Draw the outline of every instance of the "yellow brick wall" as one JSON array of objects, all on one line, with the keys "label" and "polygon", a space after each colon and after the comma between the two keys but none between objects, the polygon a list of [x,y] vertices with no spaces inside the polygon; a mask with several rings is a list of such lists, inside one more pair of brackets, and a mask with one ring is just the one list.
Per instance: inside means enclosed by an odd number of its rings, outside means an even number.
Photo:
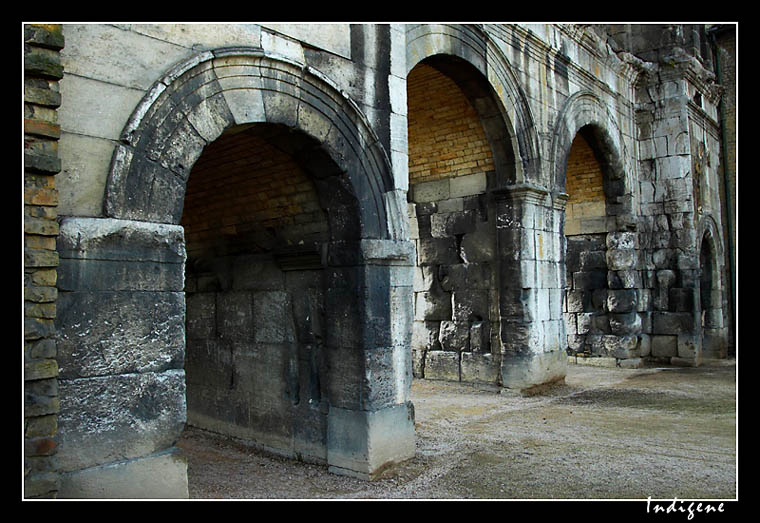
[{"label": "yellow brick wall", "polygon": [[569,196],[566,211],[566,219],[583,216],[604,216],[604,205],[605,197],[603,187],[603,176],[601,168],[589,144],[579,133],[573,141],[569,155],[566,176],[566,192]]},{"label": "yellow brick wall", "polygon": [[407,77],[409,163],[409,184],[488,171],[494,169],[492,154],[480,121],[473,107],[453,81],[430,66],[418,64]]},{"label": "yellow brick wall", "polygon": [[188,180],[182,223],[184,227],[188,245],[195,247],[214,241],[219,235],[234,236],[242,230],[273,228],[302,223],[324,222],[326,227],[326,218],[319,204],[315,187],[309,177],[291,157],[272,146],[262,139],[243,132],[221,137],[207,147],[193,168]]}]

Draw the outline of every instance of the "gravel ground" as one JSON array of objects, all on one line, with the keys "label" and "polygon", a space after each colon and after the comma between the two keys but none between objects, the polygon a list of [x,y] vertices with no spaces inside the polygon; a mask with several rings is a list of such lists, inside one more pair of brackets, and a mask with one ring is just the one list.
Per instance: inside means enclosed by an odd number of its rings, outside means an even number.
[{"label": "gravel ground", "polygon": [[361,500],[379,499],[426,500],[449,499],[623,499],[630,500],[737,499],[737,438],[736,367],[734,359],[691,368],[661,368],[627,369],[569,365],[566,381],[537,395],[527,396],[506,391],[498,392],[455,383],[415,380],[412,387],[417,441],[416,457],[389,470],[382,478],[369,482],[328,473],[326,466],[308,464],[263,453],[234,440],[188,426],[179,444],[187,456],[190,499],[262,499],[297,500],[322,499]]}]

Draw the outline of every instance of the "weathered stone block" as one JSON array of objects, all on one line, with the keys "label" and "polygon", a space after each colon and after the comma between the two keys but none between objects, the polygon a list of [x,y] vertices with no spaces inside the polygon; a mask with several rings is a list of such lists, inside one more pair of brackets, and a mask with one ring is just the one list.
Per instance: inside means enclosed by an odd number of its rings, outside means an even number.
[{"label": "weathered stone block", "polygon": [[652,333],[657,334],[672,335],[685,334],[691,332],[694,326],[692,313],[686,312],[654,312],[652,315]]},{"label": "weathered stone block", "polygon": [[614,358],[622,359],[637,358],[640,356],[639,343],[639,337],[635,335],[626,335],[622,336],[607,336],[604,338],[604,342],[607,353]]},{"label": "weathered stone block", "polygon": [[479,321],[477,322],[473,322],[470,328],[470,351],[474,353],[485,353],[490,352],[490,342],[491,334],[490,323],[487,321]]},{"label": "weathered stone block", "polygon": [[580,253],[579,264],[579,270],[584,271],[588,271],[596,269],[607,269],[606,251],[585,251]]},{"label": "weathered stone block", "polygon": [[451,319],[452,313],[451,295],[435,287],[429,292],[421,292],[415,293],[415,320],[420,321],[429,321],[434,320],[438,321]]},{"label": "weathered stone block", "polygon": [[494,259],[496,252],[495,232],[488,222],[478,222],[476,229],[463,236],[460,247],[460,256],[468,263],[486,262]]},{"label": "weathered stone block", "polygon": [[412,349],[417,350],[440,350],[439,337],[440,322],[436,321],[413,321],[412,340]]},{"label": "weathered stone block", "polygon": [[607,275],[606,271],[600,271],[589,271],[575,272],[573,275],[573,288],[577,290],[589,290],[602,288],[606,287],[607,279]]},{"label": "weathered stone block", "polygon": [[161,452],[133,460],[124,461],[74,472],[62,476],[57,498],[66,499],[185,499],[189,497],[187,478],[187,460],[184,454],[175,447],[167,452]]},{"label": "weathered stone block", "polygon": [[[253,293],[253,336],[256,342],[271,343],[291,343],[295,341],[295,330],[291,313],[290,298],[288,292],[276,291],[262,291]],[[242,309],[238,314],[241,318],[244,313]]]},{"label": "weathered stone block", "polygon": [[454,321],[464,323],[472,321],[480,321],[489,317],[489,297],[487,291],[477,290],[454,290],[452,299],[453,305],[452,317]]},{"label": "weathered stone block", "polygon": [[497,384],[499,379],[499,364],[492,354],[488,353],[462,352],[461,357],[461,381],[471,383],[480,383]]},{"label": "weathered stone block", "polygon": [[614,290],[610,289],[607,294],[607,311],[615,313],[624,313],[637,311],[638,295],[637,291],[633,289],[625,290]]},{"label": "weathered stone block", "polygon": [[629,313],[615,314],[608,314],[609,320],[610,332],[619,335],[627,335],[641,333],[641,319],[638,313],[634,312]]},{"label": "weathered stone block", "polygon": [[441,347],[443,351],[454,351],[456,352],[469,351],[470,328],[468,322],[448,321],[442,321],[440,325],[439,339]]},{"label": "weathered stone block", "polygon": [[67,378],[165,370],[171,368],[182,368],[184,362],[185,342],[185,301],[184,292],[60,292],[58,302],[58,314],[56,319],[59,371],[62,378]]},{"label": "weathered stone block", "polygon": [[465,211],[452,213],[438,213],[431,215],[431,236],[434,238],[446,238],[452,236],[468,233],[473,233],[476,229],[476,215],[475,211],[469,210]]},{"label": "weathered stone block", "polygon": [[446,351],[428,351],[426,355],[425,364],[425,378],[452,381],[459,381],[460,377],[460,364],[459,366],[460,355],[458,352]]},{"label": "weathered stone block", "polygon": [[487,178],[485,173],[477,173],[475,174],[455,177],[450,179],[450,195],[452,198],[465,196],[476,195],[485,192],[487,184]]},{"label": "weathered stone block", "polygon": [[694,290],[685,288],[670,288],[668,291],[668,308],[670,312],[688,312],[693,310],[694,306]]},{"label": "weathered stone block", "polygon": [[59,442],[57,460],[61,471],[66,472],[149,455],[169,448],[177,441],[186,421],[185,390],[185,370],[178,369],[155,373],[134,373],[115,376],[103,376],[59,381],[61,408],[59,415]]},{"label": "weathered stone block", "polygon": [[655,335],[651,337],[651,355],[656,358],[668,358],[677,356],[678,352],[678,336],[671,336]]},{"label": "weathered stone block", "polygon": [[219,335],[222,339],[237,340],[251,340],[254,336],[254,304],[253,294],[246,291],[239,291],[235,292],[223,292],[217,293],[217,327]]},{"label": "weathered stone block", "polygon": [[609,249],[606,251],[607,265],[610,270],[623,270],[635,268],[637,261],[637,251],[632,249]]},{"label": "weathered stone block", "polygon": [[420,239],[418,243],[418,265],[424,265],[449,264],[455,264],[460,262],[458,246],[455,238],[432,238],[428,239]]}]

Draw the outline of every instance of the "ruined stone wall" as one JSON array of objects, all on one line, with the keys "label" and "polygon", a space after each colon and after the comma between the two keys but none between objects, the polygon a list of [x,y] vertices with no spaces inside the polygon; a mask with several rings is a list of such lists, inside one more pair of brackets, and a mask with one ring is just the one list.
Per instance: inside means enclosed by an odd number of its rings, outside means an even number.
[{"label": "ruined stone wall", "polygon": [[58,143],[61,134],[57,110],[61,103],[59,84],[63,71],[59,54],[65,43],[61,25],[25,25],[24,31],[24,283],[24,496],[28,498],[53,498],[57,496],[59,482],[54,460],[57,449],[58,413],[60,409],[57,378],[58,370],[54,320],[56,316],[58,255],[56,251],[58,191],[56,185],[56,176],[61,170]]}]

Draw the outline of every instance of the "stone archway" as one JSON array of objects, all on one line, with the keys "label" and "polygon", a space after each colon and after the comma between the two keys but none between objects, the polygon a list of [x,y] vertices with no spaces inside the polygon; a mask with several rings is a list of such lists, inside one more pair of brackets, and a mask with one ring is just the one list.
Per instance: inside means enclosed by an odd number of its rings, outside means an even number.
[{"label": "stone archway", "polygon": [[[489,297],[491,310],[469,315],[469,321],[482,324],[481,318],[493,319],[496,333],[491,339],[491,350],[496,352],[496,365],[474,365],[470,370],[471,379],[495,382],[504,387],[520,389],[564,378],[566,359],[563,348],[559,270],[559,213],[563,203],[543,187],[537,134],[529,104],[504,55],[485,32],[476,26],[428,24],[409,26],[407,30],[407,74],[419,64],[432,65],[447,75],[470,100],[483,127],[493,158],[493,170],[480,191],[488,201],[481,214],[490,216],[491,241],[481,244],[492,249],[492,260],[496,266],[492,275],[493,287]],[[466,375],[462,367],[450,375]],[[462,333],[460,346],[467,346]],[[452,260],[452,265],[468,265]],[[478,340],[483,336],[481,332],[475,335]]]},{"label": "stone archway", "polygon": [[694,300],[694,310],[700,312],[695,320],[695,324],[701,333],[701,341],[698,345],[697,359],[702,358],[726,358],[727,348],[725,340],[726,320],[723,304],[724,300],[724,285],[722,257],[722,251],[716,224],[712,217],[707,215],[700,221],[698,232],[700,240],[697,245],[699,265],[698,299]]},{"label": "stone archway", "polygon": [[411,364],[408,352],[410,329],[405,327],[411,312],[411,270],[414,248],[399,232],[406,229],[392,181],[388,157],[358,106],[318,71],[299,63],[266,54],[260,49],[224,49],[204,53],[176,67],[153,86],[129,121],[114,154],[105,194],[105,213],[111,220],[163,224],[175,230],[181,219],[188,176],[206,146],[234,126],[258,124],[276,125],[292,130],[306,139],[283,139],[277,144],[308,167],[329,220],[330,236],[325,255],[326,273],[326,322],[330,327],[325,340],[328,375],[324,460],[333,472],[369,477],[386,463],[407,459],[414,454],[413,410],[409,398]]},{"label": "stone archway", "polygon": [[[597,96],[589,92],[579,92],[569,98],[560,113],[552,144],[552,185],[557,193],[571,192],[570,184],[576,182],[567,178],[571,153],[588,156],[589,167],[585,175],[591,177],[577,187],[588,193],[585,202],[579,203],[579,194],[570,195],[568,213],[565,217],[564,232],[565,243],[563,264],[566,271],[566,305],[565,316],[569,352],[573,354],[614,357],[618,360],[639,357],[641,340],[641,320],[638,314],[641,283],[638,261],[638,239],[632,211],[634,195],[628,177],[626,148],[616,120]],[[587,213],[571,211],[586,205]]]}]

